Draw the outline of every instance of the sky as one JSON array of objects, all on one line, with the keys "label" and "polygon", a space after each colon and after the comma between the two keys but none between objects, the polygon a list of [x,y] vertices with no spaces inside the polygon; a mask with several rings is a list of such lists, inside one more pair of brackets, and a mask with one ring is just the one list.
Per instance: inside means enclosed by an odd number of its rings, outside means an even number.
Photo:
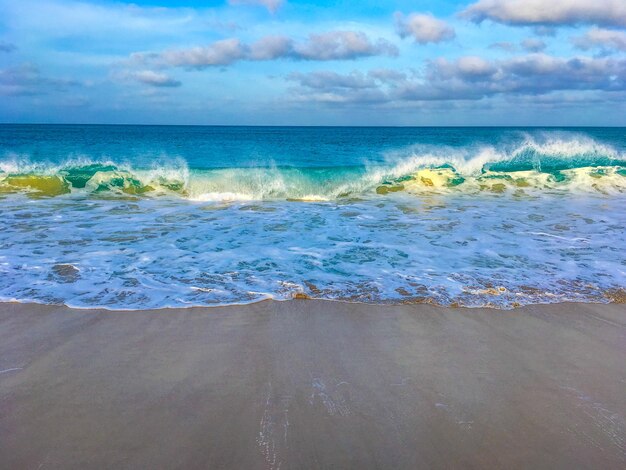
[{"label": "sky", "polygon": [[437,126],[448,125],[626,126],[626,0],[431,0],[423,1],[345,0],[220,0],[206,1],[140,0],[133,2],[94,0],[0,0],[0,122],[33,123],[104,123],[135,124]]}]

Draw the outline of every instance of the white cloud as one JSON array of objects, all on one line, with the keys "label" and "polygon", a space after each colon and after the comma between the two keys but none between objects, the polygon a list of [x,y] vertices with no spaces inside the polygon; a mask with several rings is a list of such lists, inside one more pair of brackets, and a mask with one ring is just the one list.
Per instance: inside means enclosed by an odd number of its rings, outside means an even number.
[{"label": "white cloud", "polygon": [[252,44],[249,48],[248,59],[255,60],[261,61],[266,60],[271,60],[287,56],[293,51],[293,41],[289,38],[282,36],[267,36]]},{"label": "white cloud", "polygon": [[464,10],[460,15],[478,23],[487,19],[497,22],[515,25],[565,25],[588,24],[626,26],[626,1],[621,0],[487,0],[480,0]]},{"label": "white cloud", "polygon": [[414,38],[416,42],[422,44],[443,42],[453,39],[456,35],[454,29],[445,22],[436,18],[430,14],[412,13],[406,17],[401,13],[397,12],[395,15],[397,30],[400,36],[404,38],[410,36]]},{"label": "white cloud", "polygon": [[474,77],[486,78],[492,76],[496,71],[496,67],[486,59],[476,56],[467,56],[459,58],[456,62],[456,67],[459,73],[467,78]]},{"label": "white cloud", "polygon": [[131,61],[140,64],[149,64],[159,67],[188,67],[201,69],[212,66],[228,65],[241,60],[261,61],[279,59],[323,61],[336,60],[349,60],[364,57],[383,55],[395,56],[399,53],[397,47],[383,38],[373,41],[364,33],[355,31],[333,31],[324,33],[310,35],[306,41],[298,43],[285,36],[266,36],[249,46],[234,38],[218,41],[208,45],[175,50],[168,50],[158,53],[131,53]]},{"label": "white cloud", "polygon": [[284,2],[283,0],[228,0],[229,5],[256,5],[265,7],[269,12],[273,13],[279,8],[281,7]]},{"label": "white cloud", "polygon": [[397,48],[387,40],[383,39],[379,39],[374,43],[363,32],[349,31],[332,31],[330,32],[310,35],[308,41],[295,46],[294,51],[298,58],[309,60],[330,60],[353,59],[361,57],[380,55],[385,55],[396,56],[398,52]]},{"label": "white cloud", "polygon": [[572,39],[575,46],[581,49],[586,50],[593,48],[615,49],[623,51],[626,51],[626,32],[622,31],[611,30],[594,27],[581,36],[576,37]]},{"label": "white cloud", "polygon": [[217,41],[207,46],[198,46],[186,49],[178,50],[167,50],[158,55],[159,59],[167,65],[172,66],[180,66],[201,68],[209,66],[224,65],[230,64],[244,57],[246,53],[244,45],[237,39],[233,38]]}]

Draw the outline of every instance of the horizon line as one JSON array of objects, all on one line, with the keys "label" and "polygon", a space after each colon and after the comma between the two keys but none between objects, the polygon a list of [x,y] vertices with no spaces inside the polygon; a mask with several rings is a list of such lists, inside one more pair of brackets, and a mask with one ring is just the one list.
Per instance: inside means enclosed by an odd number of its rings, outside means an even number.
[{"label": "horizon line", "polygon": [[626,125],[290,125],[276,124],[272,125],[264,124],[161,124],[139,123],[52,123],[33,122],[31,123],[17,122],[0,122],[0,126],[106,126],[168,127],[215,127],[232,128],[243,127],[266,128],[617,128],[621,128],[626,129]]}]

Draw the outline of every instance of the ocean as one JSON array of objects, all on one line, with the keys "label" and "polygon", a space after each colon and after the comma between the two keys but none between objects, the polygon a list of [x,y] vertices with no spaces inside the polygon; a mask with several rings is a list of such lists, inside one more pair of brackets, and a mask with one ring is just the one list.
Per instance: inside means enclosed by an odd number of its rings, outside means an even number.
[{"label": "ocean", "polygon": [[430,303],[451,306],[511,308],[519,305],[570,301],[606,303],[626,289],[626,128],[360,128],[48,125],[0,125],[0,300],[60,304],[82,308],[137,309],[239,304],[269,299],[316,298],[375,303]]}]

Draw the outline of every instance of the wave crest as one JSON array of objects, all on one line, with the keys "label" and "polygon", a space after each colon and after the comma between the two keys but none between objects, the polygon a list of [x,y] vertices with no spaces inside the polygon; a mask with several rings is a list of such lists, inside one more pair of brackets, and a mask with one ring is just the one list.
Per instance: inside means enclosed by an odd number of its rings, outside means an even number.
[{"label": "wave crest", "polygon": [[387,164],[329,168],[241,167],[211,169],[190,169],[183,159],[157,161],[149,168],[137,168],[129,164],[105,160],[75,159],[59,164],[36,163],[13,155],[0,162],[0,193],[23,192],[39,196],[56,196],[78,191],[93,193],[109,192],[137,196],[173,195],[191,200],[206,201],[268,200],[277,199],[320,201],[377,194],[382,195],[399,192],[416,193],[441,192],[496,192],[546,190],[613,192],[626,192],[626,156],[617,150],[583,135],[557,135],[546,133],[535,136],[525,135],[521,142],[510,144],[459,147],[418,145],[392,153]]}]

